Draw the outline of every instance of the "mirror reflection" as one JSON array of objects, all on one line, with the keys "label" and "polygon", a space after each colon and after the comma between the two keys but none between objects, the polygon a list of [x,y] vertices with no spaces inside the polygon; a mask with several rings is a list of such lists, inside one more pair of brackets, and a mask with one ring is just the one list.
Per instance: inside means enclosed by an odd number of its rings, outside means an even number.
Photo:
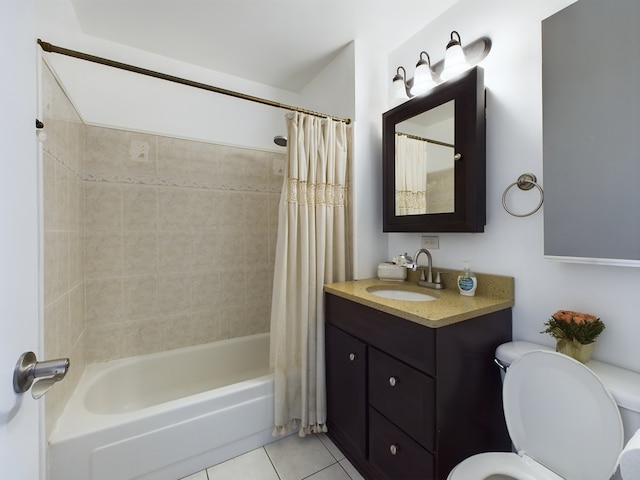
[{"label": "mirror reflection", "polygon": [[430,214],[455,212],[455,176],[454,165],[455,117],[455,100],[451,100],[441,105],[396,124],[395,130],[395,212],[397,216]]}]

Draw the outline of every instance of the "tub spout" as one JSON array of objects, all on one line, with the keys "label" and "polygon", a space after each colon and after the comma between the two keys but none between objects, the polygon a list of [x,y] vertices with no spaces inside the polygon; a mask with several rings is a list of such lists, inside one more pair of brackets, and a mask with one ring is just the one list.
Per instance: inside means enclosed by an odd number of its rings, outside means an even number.
[{"label": "tub spout", "polygon": [[16,393],[24,393],[32,387],[32,395],[34,399],[38,399],[44,395],[53,384],[63,379],[68,371],[70,363],[69,358],[64,358],[48,361],[38,362],[36,356],[33,352],[25,352],[19,359],[14,370],[13,386]]}]

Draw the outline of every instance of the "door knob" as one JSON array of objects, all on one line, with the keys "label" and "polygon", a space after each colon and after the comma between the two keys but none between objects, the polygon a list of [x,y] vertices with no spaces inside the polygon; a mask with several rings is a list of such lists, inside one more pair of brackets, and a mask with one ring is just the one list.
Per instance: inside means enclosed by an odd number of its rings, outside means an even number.
[{"label": "door knob", "polygon": [[38,362],[36,356],[33,352],[25,352],[19,358],[14,370],[13,383],[13,388],[16,393],[25,393],[36,383],[32,391],[32,395],[34,399],[38,399],[42,397],[51,386],[64,378],[70,366],[70,362],[68,358],[64,358],[48,361]]}]

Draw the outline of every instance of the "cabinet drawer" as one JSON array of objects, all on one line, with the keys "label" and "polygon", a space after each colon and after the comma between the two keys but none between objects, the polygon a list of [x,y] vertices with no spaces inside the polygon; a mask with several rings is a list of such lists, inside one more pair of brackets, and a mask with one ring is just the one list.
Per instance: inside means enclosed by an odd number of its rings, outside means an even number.
[{"label": "cabinet drawer", "polygon": [[434,408],[435,404],[435,395],[434,380],[428,376],[384,353],[374,348],[369,349],[369,404],[374,407],[386,417],[412,437],[424,447],[432,451],[434,450],[435,426]]},{"label": "cabinet drawer", "polygon": [[385,418],[374,409],[370,407],[369,456],[370,462],[382,473],[385,478],[397,480],[434,479],[434,459],[433,455],[417,443]]},{"label": "cabinet drawer", "polygon": [[368,344],[388,353],[422,371],[431,375],[435,375],[435,330],[343,298],[330,294],[326,294],[326,317],[328,322],[349,333],[353,334]]},{"label": "cabinet drawer", "polygon": [[337,328],[327,324],[325,328],[327,392],[327,421],[332,432],[340,437],[342,441],[348,444],[349,449],[355,450],[362,458],[366,458],[366,411],[367,407],[366,386],[367,345]]}]

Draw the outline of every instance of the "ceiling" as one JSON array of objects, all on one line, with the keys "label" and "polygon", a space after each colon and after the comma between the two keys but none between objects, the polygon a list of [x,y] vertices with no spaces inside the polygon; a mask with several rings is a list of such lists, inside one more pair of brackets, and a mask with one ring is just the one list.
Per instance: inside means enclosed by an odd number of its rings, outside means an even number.
[{"label": "ceiling", "polygon": [[352,40],[362,38],[390,52],[415,34],[458,0],[71,0],[79,23],[84,34],[101,38],[293,92],[300,92]]}]

